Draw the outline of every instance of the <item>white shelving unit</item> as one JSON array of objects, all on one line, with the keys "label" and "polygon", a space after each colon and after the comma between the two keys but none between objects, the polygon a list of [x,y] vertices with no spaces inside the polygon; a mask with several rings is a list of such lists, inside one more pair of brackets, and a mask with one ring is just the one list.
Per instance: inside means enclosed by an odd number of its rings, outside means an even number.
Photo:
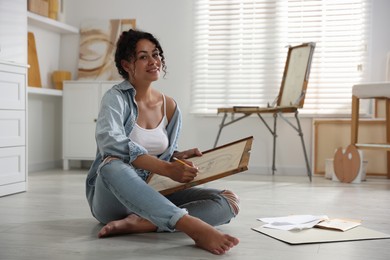
[{"label": "white shelving unit", "polygon": [[79,33],[79,29],[75,27],[68,25],[52,19],[42,16],[36,14],[31,12],[27,12],[28,22],[29,25],[33,25],[41,28],[47,30],[55,32],[62,34],[77,34]]},{"label": "white shelving unit", "polygon": [[[36,14],[28,11],[27,14],[27,19],[28,25],[34,26],[50,32],[61,34],[79,34],[79,29],[77,28],[49,18],[42,16]],[[39,95],[62,96],[62,90],[53,89],[44,87],[40,88],[34,87],[28,87],[28,93],[30,94]]]},{"label": "white shelving unit", "polygon": [[45,88],[33,87],[28,87],[28,93],[31,94],[45,95],[54,96],[61,96],[63,95],[63,91],[61,90]]}]

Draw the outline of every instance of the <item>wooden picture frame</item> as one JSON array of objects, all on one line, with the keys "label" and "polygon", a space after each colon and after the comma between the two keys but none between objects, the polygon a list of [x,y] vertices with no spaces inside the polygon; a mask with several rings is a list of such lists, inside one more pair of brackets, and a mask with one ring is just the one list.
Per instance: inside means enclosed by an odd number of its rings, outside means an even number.
[{"label": "wooden picture frame", "polygon": [[151,174],[147,181],[147,183],[162,194],[167,195],[177,191],[182,190],[202,184],[241,172],[246,171],[247,170],[250,156],[250,152],[253,140],[252,136],[233,142],[202,152],[203,155],[199,157],[194,157],[186,160],[193,162],[195,166],[197,166],[199,170],[198,176],[192,181],[188,183],[182,183],[176,182],[167,177],[155,174]]}]

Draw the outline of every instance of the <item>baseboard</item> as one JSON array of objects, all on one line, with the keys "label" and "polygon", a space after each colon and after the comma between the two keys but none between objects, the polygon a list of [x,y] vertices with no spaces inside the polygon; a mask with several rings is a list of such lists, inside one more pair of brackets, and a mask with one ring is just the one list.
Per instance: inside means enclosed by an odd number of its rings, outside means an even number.
[{"label": "baseboard", "polygon": [[[307,174],[307,170],[305,166],[303,165],[302,167],[298,167],[294,166],[295,167],[281,166],[277,167],[276,172],[275,170],[275,175],[288,176],[294,176],[305,175]],[[254,167],[249,166],[248,173],[253,174],[272,175],[272,167],[258,166],[252,166]]]},{"label": "baseboard", "polygon": [[28,171],[31,172],[45,171],[46,170],[58,168],[62,168],[62,160],[59,160],[55,161],[44,162],[34,163],[29,163],[28,167]]}]

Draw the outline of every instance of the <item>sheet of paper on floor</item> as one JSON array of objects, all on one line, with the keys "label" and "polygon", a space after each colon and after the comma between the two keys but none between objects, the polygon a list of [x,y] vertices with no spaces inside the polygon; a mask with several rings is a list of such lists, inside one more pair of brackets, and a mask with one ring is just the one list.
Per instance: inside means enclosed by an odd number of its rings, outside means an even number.
[{"label": "sheet of paper on floor", "polygon": [[300,230],[312,228],[317,224],[322,221],[328,219],[330,219],[325,215],[316,216],[312,215],[289,215],[291,216],[280,217],[260,218],[256,219],[265,223],[267,223],[262,227],[282,230]]}]

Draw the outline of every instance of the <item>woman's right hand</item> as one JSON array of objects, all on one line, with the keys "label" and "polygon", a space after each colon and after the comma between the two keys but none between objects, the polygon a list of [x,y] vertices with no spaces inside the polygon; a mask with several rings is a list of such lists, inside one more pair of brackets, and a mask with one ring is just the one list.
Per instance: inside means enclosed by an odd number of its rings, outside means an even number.
[{"label": "woman's right hand", "polygon": [[176,158],[171,161],[164,161],[159,159],[154,156],[151,156],[147,154],[143,154],[145,155],[138,156],[137,159],[132,162],[132,165],[137,168],[144,169],[150,172],[165,176],[177,182],[184,183],[190,182],[196,177],[198,173],[198,169],[194,166],[192,162],[184,159],[180,159],[180,160]]},{"label": "woman's right hand", "polygon": [[170,163],[171,165],[170,169],[171,167],[170,173],[168,177],[177,182],[184,183],[186,183],[194,180],[198,173],[198,169],[194,166],[192,162],[183,160],[175,160]]}]

